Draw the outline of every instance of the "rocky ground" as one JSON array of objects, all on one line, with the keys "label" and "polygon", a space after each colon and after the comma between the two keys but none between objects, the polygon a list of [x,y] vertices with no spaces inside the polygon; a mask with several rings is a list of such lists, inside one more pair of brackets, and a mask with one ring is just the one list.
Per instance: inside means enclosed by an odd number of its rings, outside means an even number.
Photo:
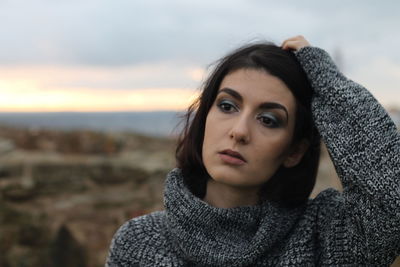
[{"label": "rocky ground", "polygon": [[[57,131],[0,127],[0,266],[8,267],[27,266],[94,266],[103,266],[111,238],[118,227],[128,219],[156,210],[162,210],[162,194],[165,175],[174,165],[174,140],[149,137],[130,133],[105,133],[89,131]],[[313,195],[328,187],[341,187],[326,153],[324,151],[318,180]]]},{"label": "rocky ground", "polygon": [[162,195],[164,175],[174,166],[173,150],[175,141],[148,137],[129,133],[110,134],[86,131],[62,132],[43,130],[26,130],[7,128],[0,128],[0,256],[0,266],[103,266],[111,238],[116,229],[125,221],[133,217],[156,210],[162,209]]}]

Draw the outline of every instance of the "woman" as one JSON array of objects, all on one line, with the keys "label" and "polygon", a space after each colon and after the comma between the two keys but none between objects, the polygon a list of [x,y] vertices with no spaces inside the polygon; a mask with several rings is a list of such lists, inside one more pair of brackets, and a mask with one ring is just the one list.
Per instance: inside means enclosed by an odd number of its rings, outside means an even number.
[{"label": "woman", "polygon": [[[165,191],[165,210],[133,219],[124,224],[113,237],[107,266],[388,266],[400,252],[400,137],[395,126],[379,103],[361,86],[345,78],[323,50],[313,47],[301,36],[287,39],[280,48],[270,44],[252,45],[239,49],[221,60],[206,82],[198,102],[189,108],[186,127],[177,149],[178,167],[167,176]],[[319,133],[326,144],[344,188],[343,194],[331,189],[321,192],[313,201],[308,198],[314,184],[319,158]]]}]

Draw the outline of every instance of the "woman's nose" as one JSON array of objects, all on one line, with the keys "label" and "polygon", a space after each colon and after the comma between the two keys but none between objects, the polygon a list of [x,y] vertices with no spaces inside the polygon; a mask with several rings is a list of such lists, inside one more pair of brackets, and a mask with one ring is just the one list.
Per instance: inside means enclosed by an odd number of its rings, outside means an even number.
[{"label": "woman's nose", "polygon": [[232,139],[236,142],[240,143],[245,144],[249,143],[250,139],[250,133],[249,122],[247,118],[243,116],[236,119],[234,123],[229,134],[231,139]]}]

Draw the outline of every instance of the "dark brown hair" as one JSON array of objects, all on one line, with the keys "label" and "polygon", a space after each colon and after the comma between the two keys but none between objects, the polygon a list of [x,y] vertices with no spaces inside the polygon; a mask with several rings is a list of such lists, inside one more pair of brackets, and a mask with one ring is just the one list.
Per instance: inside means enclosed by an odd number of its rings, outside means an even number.
[{"label": "dark brown hair", "polygon": [[248,69],[263,70],[283,81],[295,97],[296,101],[296,113],[294,134],[292,144],[296,144],[302,140],[307,140],[309,147],[299,164],[291,168],[280,167],[277,171],[262,187],[260,194],[262,200],[267,199],[288,206],[296,206],[304,204],[307,200],[314,186],[319,163],[320,149],[320,137],[314,125],[311,112],[312,89],[304,71],[292,52],[286,51],[271,43],[258,43],[241,47],[219,60],[205,82],[200,96],[188,109],[184,117],[184,127],[181,133],[176,150],[177,167],[181,169],[186,183],[191,191],[200,198],[204,197],[206,190],[206,184],[209,177],[202,160],[202,150],[206,119],[209,111],[215,100],[220,84],[226,75],[238,69]]}]

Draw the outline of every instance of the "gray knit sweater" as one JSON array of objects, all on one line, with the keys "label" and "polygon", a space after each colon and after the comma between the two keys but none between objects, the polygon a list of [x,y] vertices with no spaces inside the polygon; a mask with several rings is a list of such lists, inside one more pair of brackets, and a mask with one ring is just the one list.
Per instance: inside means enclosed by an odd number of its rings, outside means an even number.
[{"label": "gray knit sweater", "polygon": [[125,223],[113,237],[106,266],[279,266],[388,266],[400,252],[400,136],[386,112],[366,89],[344,77],[338,70],[327,53],[319,48],[307,47],[295,53],[310,80],[315,93],[313,101],[313,113],[316,124],[328,149],[344,188],[343,194],[331,189],[322,192],[305,206],[293,209],[285,209],[267,201],[257,206],[224,209],[212,207],[192,194],[185,185],[179,169],[174,169],[167,177],[165,191],[165,211],[157,212],[133,219]]}]

